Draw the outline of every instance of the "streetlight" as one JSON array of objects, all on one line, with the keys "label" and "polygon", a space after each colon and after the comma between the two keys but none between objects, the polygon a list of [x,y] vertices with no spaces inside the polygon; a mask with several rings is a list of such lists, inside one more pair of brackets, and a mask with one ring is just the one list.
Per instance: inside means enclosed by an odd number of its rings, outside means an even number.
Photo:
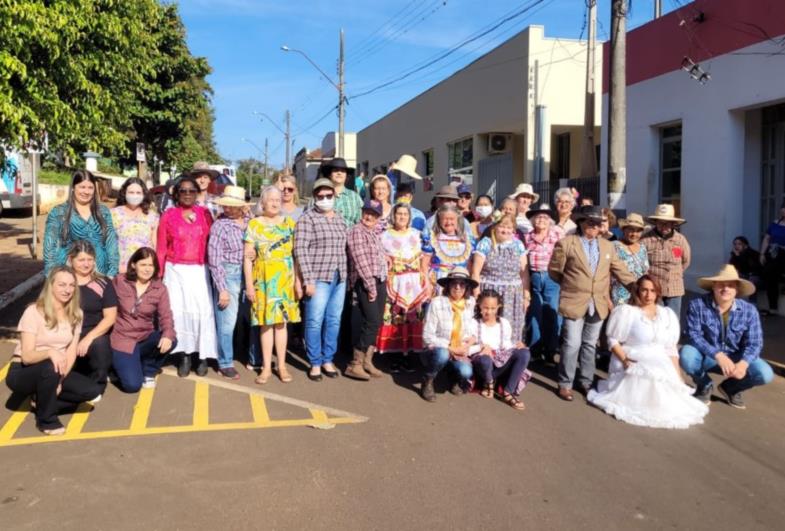
[{"label": "streetlight", "polygon": [[303,51],[291,48],[286,45],[282,45],[280,49],[285,52],[294,52],[301,55],[331,84],[337,89],[339,94],[338,111],[339,118],[338,131],[338,138],[337,157],[344,157],[344,130],[345,102],[344,89],[345,85],[344,80],[344,33],[341,28],[339,38],[338,82],[337,83],[328,75]]},{"label": "streetlight", "polygon": [[284,131],[270,116],[263,112],[257,111],[253,111],[252,114],[259,117],[260,121],[264,122],[264,117],[279,131],[284,135],[286,147],[285,154],[285,164],[287,169],[290,169],[291,158],[290,153],[291,136],[290,129],[290,114],[289,110],[286,110],[285,118],[286,122],[286,130]]}]

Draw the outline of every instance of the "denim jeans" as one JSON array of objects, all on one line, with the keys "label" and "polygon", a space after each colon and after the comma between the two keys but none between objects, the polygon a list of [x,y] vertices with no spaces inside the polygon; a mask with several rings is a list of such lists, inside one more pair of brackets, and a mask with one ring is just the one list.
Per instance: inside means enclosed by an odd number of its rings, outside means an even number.
[{"label": "denim jeans", "polygon": [[531,272],[531,303],[527,316],[527,322],[529,331],[528,344],[530,349],[540,351],[544,353],[555,353],[558,349],[558,340],[562,322],[562,318],[558,311],[560,288],[559,284],[552,280],[547,272]]},{"label": "denim jeans", "polygon": [[[151,377],[155,376],[165,360],[165,353],[161,353],[157,346],[161,338],[161,331],[155,330],[145,339],[136,344],[133,352],[127,354],[113,349],[113,367],[120,381],[120,389],[128,393],[135,393],[140,390],[145,377]],[[175,339],[169,352],[173,352],[177,344]]]},{"label": "denim jeans", "polygon": [[681,322],[681,315],[682,295],[677,297],[662,297],[662,302],[664,306],[669,308],[673,310],[680,322]]},{"label": "denim jeans", "polygon": [[562,336],[561,357],[558,369],[558,383],[560,387],[571,389],[574,381],[579,359],[580,357],[580,373],[579,382],[582,387],[587,389],[592,386],[596,363],[595,357],[597,343],[602,327],[603,321],[596,312],[593,316],[588,316],[578,319],[565,318],[562,327]]},{"label": "denim jeans", "polygon": [[527,349],[515,349],[510,357],[505,364],[499,367],[494,366],[492,358],[484,355],[477,355],[472,358],[472,364],[479,380],[483,383],[487,383],[494,380],[498,381],[500,377],[506,376],[504,383],[504,390],[510,394],[515,394],[520,380],[530,361],[530,351]]},{"label": "denim jeans", "polygon": [[472,377],[473,371],[472,364],[468,361],[460,361],[451,359],[447,348],[436,348],[421,353],[421,360],[424,367],[426,378],[434,379],[441,370],[446,367],[453,373],[453,376],[459,383],[464,384]]},{"label": "denim jeans", "polygon": [[[713,383],[707,372],[721,373],[718,363],[713,359],[707,356],[703,356],[693,345],[684,345],[681,349],[679,355],[681,367],[692,379],[700,392],[704,390]],[[741,380],[730,378],[725,385],[728,391],[733,394],[745,391],[753,387],[768,384],[773,380],[773,369],[763,360],[759,358],[749,364],[746,376]],[[735,364],[741,359],[741,355],[737,354],[729,356]]]},{"label": "denim jeans", "polygon": [[224,265],[226,289],[229,294],[229,305],[222,310],[218,305],[219,291],[214,289],[215,305],[215,314],[218,344],[218,366],[222,369],[232,367],[234,356],[233,340],[236,327],[242,284],[242,268],[240,264],[225,264]]},{"label": "denim jeans", "polygon": [[338,338],[340,331],[341,319],[346,293],[346,281],[341,281],[337,270],[331,282],[317,281],[314,295],[307,299],[305,305],[305,329],[306,353],[312,367],[318,367],[328,363],[332,363],[337,347]]}]

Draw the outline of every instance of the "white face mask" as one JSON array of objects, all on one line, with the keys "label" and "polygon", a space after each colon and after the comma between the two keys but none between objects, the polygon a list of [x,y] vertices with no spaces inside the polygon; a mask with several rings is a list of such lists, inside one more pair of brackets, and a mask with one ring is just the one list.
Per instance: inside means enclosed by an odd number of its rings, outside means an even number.
[{"label": "white face mask", "polygon": [[142,203],[144,199],[143,195],[139,194],[134,194],[126,193],[125,199],[127,204],[131,206],[137,206]]},{"label": "white face mask", "polygon": [[477,214],[483,218],[490,216],[493,210],[493,207],[488,205],[481,205],[476,207],[476,210]]},{"label": "white face mask", "polygon": [[334,198],[327,198],[325,199],[320,199],[315,202],[315,206],[320,210],[324,212],[332,211],[334,204]]}]

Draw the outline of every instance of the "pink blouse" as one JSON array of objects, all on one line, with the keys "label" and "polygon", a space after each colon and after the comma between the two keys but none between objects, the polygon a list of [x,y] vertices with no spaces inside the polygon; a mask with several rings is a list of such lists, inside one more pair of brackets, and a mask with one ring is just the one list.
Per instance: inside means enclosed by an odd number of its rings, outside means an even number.
[{"label": "pink blouse", "polygon": [[202,265],[206,264],[208,238],[212,219],[210,212],[204,207],[194,206],[192,210],[195,217],[194,221],[190,223],[183,218],[181,207],[174,207],[165,211],[161,218],[158,229],[157,248],[161,277],[164,272],[166,262],[178,264]]}]

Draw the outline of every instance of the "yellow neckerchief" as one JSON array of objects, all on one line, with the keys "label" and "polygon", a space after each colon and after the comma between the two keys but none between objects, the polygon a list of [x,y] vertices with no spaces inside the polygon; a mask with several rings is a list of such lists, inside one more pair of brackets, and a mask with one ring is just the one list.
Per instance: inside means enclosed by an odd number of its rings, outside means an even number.
[{"label": "yellow neckerchief", "polygon": [[448,298],[453,312],[453,318],[452,329],[450,337],[450,347],[457,348],[462,345],[462,314],[465,308],[465,299],[461,299],[457,301]]}]

